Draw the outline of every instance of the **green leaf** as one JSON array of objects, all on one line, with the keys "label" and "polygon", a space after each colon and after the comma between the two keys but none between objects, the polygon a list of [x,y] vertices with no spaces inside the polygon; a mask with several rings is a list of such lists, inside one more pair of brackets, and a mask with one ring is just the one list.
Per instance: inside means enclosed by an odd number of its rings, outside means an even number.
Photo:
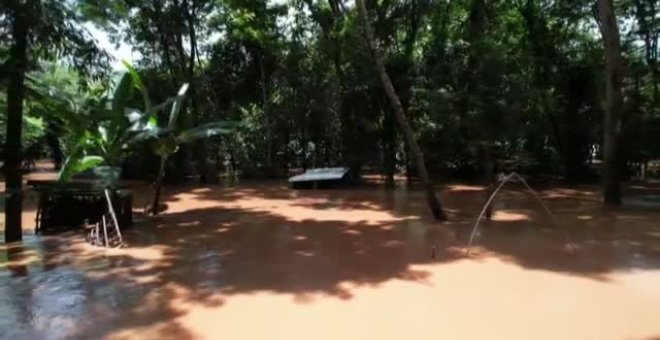
[{"label": "green leaf", "polygon": [[77,172],[82,172],[95,167],[103,163],[104,162],[104,158],[99,156],[84,156],[78,163],[75,168],[76,173]]},{"label": "green leaf", "polygon": [[171,109],[169,122],[168,125],[169,128],[174,128],[176,124],[178,117],[180,111],[184,101],[186,93],[189,86],[186,82],[180,89],[174,101]]},{"label": "green leaf", "polygon": [[171,135],[168,135],[158,140],[155,144],[154,151],[157,155],[165,158],[174,153],[178,150],[179,144],[178,140]]},{"label": "green leaf", "polygon": [[123,115],[126,107],[133,94],[133,79],[129,73],[125,73],[122,77],[119,84],[116,88],[113,94],[112,103],[112,110],[114,114],[119,115]]},{"label": "green leaf", "polygon": [[144,114],[138,110],[133,108],[125,108],[125,116],[128,120],[129,123],[135,123],[143,119],[145,115],[146,114]]},{"label": "green leaf", "polygon": [[152,129],[157,127],[158,125],[158,120],[157,116],[150,116],[147,125],[147,129]]},{"label": "green leaf", "polygon": [[122,59],[122,63],[126,68],[132,79],[134,86],[141,92],[145,106],[146,112],[150,111],[152,105],[151,100],[148,93],[148,90],[144,84],[136,69],[126,61]]},{"label": "green leaf", "polygon": [[158,118],[154,115],[150,115],[146,114],[132,108],[130,111],[126,113],[126,116],[129,124],[125,127],[125,131],[135,132],[139,132],[144,130],[156,128],[158,124]]},{"label": "green leaf", "polygon": [[109,139],[108,129],[107,129],[103,126],[99,126],[98,129],[99,135],[100,133],[101,141],[104,143],[108,143]]},{"label": "green leaf", "polygon": [[58,180],[65,182],[70,180],[72,176],[78,173],[85,171],[101,164],[104,162],[104,158],[99,156],[82,156],[83,147],[78,146],[66,160],[58,176]]},{"label": "green leaf", "polygon": [[178,139],[181,143],[188,143],[195,140],[204,138],[208,138],[216,135],[227,134],[232,133],[234,128],[239,125],[235,122],[214,122],[212,123],[203,124],[201,125],[184,131],[179,134]]},{"label": "green leaf", "polygon": [[73,164],[78,161],[74,156],[71,156],[67,157],[58,175],[58,181],[65,182],[69,181],[71,177],[74,173],[73,172]]},{"label": "green leaf", "polygon": [[167,133],[167,129],[161,129],[156,126],[151,127],[136,134],[131,138],[127,142],[128,147],[129,146],[139,142],[145,141],[151,139],[159,138]]}]

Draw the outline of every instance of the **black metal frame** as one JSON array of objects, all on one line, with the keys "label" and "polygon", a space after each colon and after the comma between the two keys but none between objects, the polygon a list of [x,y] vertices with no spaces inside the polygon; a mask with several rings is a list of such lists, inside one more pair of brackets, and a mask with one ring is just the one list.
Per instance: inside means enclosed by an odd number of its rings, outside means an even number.
[{"label": "black metal frame", "polygon": [[[102,217],[108,210],[107,204],[103,189],[92,183],[82,182],[75,182],[61,183],[50,181],[31,181],[27,183],[39,193],[39,201],[36,219],[36,232],[46,232],[84,228],[86,224],[95,224],[101,221]],[[112,199],[120,227],[124,229],[132,226],[132,191],[124,189],[113,190]]]}]

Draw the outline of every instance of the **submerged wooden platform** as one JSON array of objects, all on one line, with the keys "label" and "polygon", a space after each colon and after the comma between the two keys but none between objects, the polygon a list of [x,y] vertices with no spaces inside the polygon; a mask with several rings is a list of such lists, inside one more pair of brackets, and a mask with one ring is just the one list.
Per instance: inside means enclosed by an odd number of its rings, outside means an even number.
[{"label": "submerged wooden platform", "polygon": [[291,177],[288,181],[295,188],[307,188],[330,187],[345,185],[349,184],[352,179],[349,168],[345,167],[336,167],[332,168],[319,168],[309,169],[302,174]]}]

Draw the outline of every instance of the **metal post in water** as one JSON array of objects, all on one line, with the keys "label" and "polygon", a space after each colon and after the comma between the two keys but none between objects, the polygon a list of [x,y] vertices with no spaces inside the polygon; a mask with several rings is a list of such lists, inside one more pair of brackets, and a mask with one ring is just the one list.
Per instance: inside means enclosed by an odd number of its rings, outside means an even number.
[{"label": "metal post in water", "polygon": [[104,235],[105,242],[105,247],[107,248],[109,247],[109,243],[107,231],[107,225],[105,215],[103,215],[102,218],[102,223]]},{"label": "metal post in water", "polygon": [[571,253],[575,255],[576,249],[572,240],[566,228],[561,225],[555,215],[551,212],[549,208],[543,201],[537,193],[531,187],[522,176],[514,172],[512,175],[515,175],[526,187],[531,194],[535,197],[537,202],[542,206],[546,213],[546,214],[550,216],[554,223],[557,227],[561,228],[564,233],[566,240],[569,245],[571,249]]},{"label": "metal post in water", "polygon": [[466,252],[466,256],[469,256],[470,250],[479,224],[488,207],[492,202],[497,193],[498,193],[506,182],[510,179],[511,175],[507,175],[493,192],[482,209],[475,222],[468,244]]},{"label": "metal post in water", "polygon": [[120,247],[123,242],[122,236],[120,231],[118,222],[113,206],[109,193],[108,189],[105,189],[104,191],[108,206],[109,211],[111,215],[115,226],[116,232],[120,242]]}]

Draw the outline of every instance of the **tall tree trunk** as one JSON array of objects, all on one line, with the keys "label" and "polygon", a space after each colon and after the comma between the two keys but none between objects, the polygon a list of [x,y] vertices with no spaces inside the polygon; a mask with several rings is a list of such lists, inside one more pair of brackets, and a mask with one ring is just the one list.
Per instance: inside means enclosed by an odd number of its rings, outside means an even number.
[{"label": "tall tree trunk", "polygon": [[272,124],[270,115],[268,101],[269,103],[268,87],[267,89],[268,82],[266,73],[264,60],[265,56],[265,52],[263,48],[260,48],[258,54],[259,52],[258,60],[260,73],[261,83],[262,106],[263,114],[265,118],[267,146],[266,147],[266,157],[267,169],[271,169],[273,162],[273,145],[272,138],[273,140]]},{"label": "tall tree trunk", "polygon": [[[163,57],[166,65],[168,69],[172,84],[175,88],[177,86],[176,75],[176,70],[172,62],[170,54],[170,50],[169,46],[162,20],[158,20],[156,25],[159,39],[163,53]],[[155,0],[152,4],[154,10],[158,18],[163,18],[162,9],[162,5],[160,0]]]},{"label": "tall tree trunk", "polygon": [[[190,57],[188,61],[187,76],[187,80],[190,85],[190,97],[192,112],[193,125],[198,126],[201,122],[200,116],[201,110],[197,96],[197,88],[195,80],[195,71],[197,47],[197,32],[195,26],[195,22],[194,18],[196,17],[195,9],[190,6],[187,0],[183,2],[184,14],[186,18],[188,29],[190,53]],[[217,182],[217,175],[215,171],[211,171],[207,161],[207,145],[205,140],[201,139],[194,142],[194,151],[197,164],[200,183],[204,184]]]},{"label": "tall tree trunk", "polygon": [[[172,30],[173,33],[171,34],[173,41],[177,59],[178,62],[177,65],[178,66],[181,78],[180,80],[185,79],[187,70],[186,53],[184,47],[183,34],[183,30],[178,28]],[[182,5],[179,0],[174,0],[172,6],[175,11],[183,11]],[[183,25],[185,23],[177,21],[169,24]],[[178,16],[176,19],[180,19]]]},{"label": "tall tree trunk", "polygon": [[467,37],[468,49],[469,47],[467,66],[463,72],[464,86],[465,92],[460,101],[459,106],[458,114],[460,118],[460,132],[465,141],[471,139],[468,121],[469,113],[472,108],[472,99],[480,95],[480,83],[478,77],[478,73],[481,67],[482,53],[484,49],[482,41],[486,32],[486,5],[484,0],[473,0],[470,7],[469,26]]},{"label": "tall tree trunk", "polygon": [[404,157],[405,172],[406,176],[406,183],[408,187],[412,184],[414,175],[413,170],[413,168],[411,162],[411,155],[410,149],[407,144],[408,143],[404,143],[401,145],[401,149],[403,153]]},{"label": "tall tree trunk", "polygon": [[421,178],[429,207],[434,217],[438,220],[443,221],[447,219],[440,202],[436,195],[433,185],[429,177],[426,167],[423,154],[417,143],[412,129],[409,124],[400,101],[385,67],[382,59],[377,49],[373,32],[367,11],[363,0],[357,0],[357,5],[363,20],[365,31],[365,39],[372,53],[381,81],[383,87],[391,103],[395,115],[414,159]]},{"label": "tall tree trunk", "polygon": [[5,220],[5,243],[22,241],[22,175],[20,167],[21,163],[21,148],[22,120],[24,93],[24,85],[28,43],[28,24],[25,11],[22,7],[22,1],[14,1],[12,31],[13,43],[10,50],[9,64],[10,72],[9,83],[7,91],[7,108],[6,141],[5,150],[6,154],[4,168],[6,183]]},{"label": "tall tree trunk", "polygon": [[600,27],[605,49],[606,73],[606,100],[604,120],[604,175],[603,188],[604,202],[610,204],[622,204],[619,170],[619,140],[622,124],[623,96],[622,92],[623,78],[623,63],[620,44],[620,35],[612,0],[598,0],[598,7],[600,19]]},{"label": "tall tree trunk", "polygon": [[308,167],[309,164],[307,155],[308,153],[308,140],[305,133],[303,132],[301,133],[301,137],[300,139],[302,143],[302,157],[301,162],[303,171],[307,171]]},{"label": "tall tree trunk", "polygon": [[396,165],[396,155],[397,133],[394,120],[391,114],[385,109],[380,110],[384,116],[383,121],[383,136],[382,140],[383,156],[383,172],[385,176],[385,186],[388,190],[394,188],[395,184],[394,178]]},{"label": "tall tree trunk", "polygon": [[[188,66],[189,67],[187,55],[184,46],[184,32],[181,30],[176,30],[172,37],[177,59],[176,67],[178,67],[180,76],[179,81],[184,82],[189,82]],[[173,155],[176,161],[181,163],[182,165],[179,176],[179,180],[185,180],[191,176],[193,176],[197,173],[197,169],[192,167],[193,161],[193,148],[188,144],[181,144],[178,152]],[[179,115],[179,123],[182,128],[188,128],[194,126],[187,109],[193,105],[188,100],[184,100],[181,111],[183,113]],[[173,6],[177,9],[181,9],[181,3],[177,0],[175,0]],[[192,98],[192,95],[188,97]]]}]

